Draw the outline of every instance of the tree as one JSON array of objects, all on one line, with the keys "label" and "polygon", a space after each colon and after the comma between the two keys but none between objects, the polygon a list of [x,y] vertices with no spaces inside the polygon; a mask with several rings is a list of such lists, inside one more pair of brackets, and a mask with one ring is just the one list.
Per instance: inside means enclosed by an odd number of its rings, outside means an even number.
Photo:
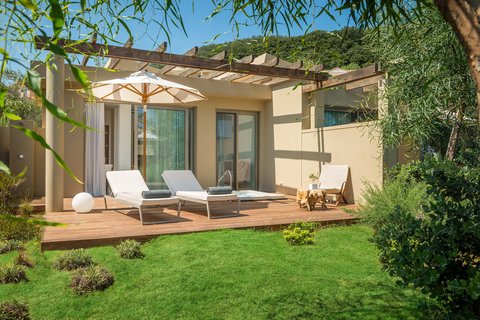
[{"label": "tree", "polygon": [[41,120],[42,110],[32,98],[25,96],[26,88],[23,81],[24,75],[17,71],[10,70],[6,70],[5,77],[7,84],[7,93],[5,97],[4,108],[0,112],[0,126],[7,126],[11,120],[19,119],[32,120],[39,124],[40,120]]},{"label": "tree", "polygon": [[357,68],[369,65],[375,62],[374,54],[365,39],[366,32],[357,28],[351,27],[346,27],[339,30],[331,31],[331,32],[316,30],[301,36],[285,37],[287,36],[271,36],[265,43],[264,38],[258,36],[254,37],[236,40],[220,44],[210,44],[199,48],[199,56],[210,57],[223,50],[225,50],[232,54],[233,58],[239,59],[245,56],[252,55],[257,56],[266,52],[277,56],[282,59],[292,62],[302,60],[307,67],[322,63],[325,69],[330,69],[336,67],[345,67],[349,65],[356,65]]},{"label": "tree", "polygon": [[[480,1],[476,0],[434,0],[433,3],[429,0],[417,0],[410,2],[406,2],[399,0],[378,1],[372,0],[341,0],[339,5],[340,9],[348,10],[350,15],[357,25],[366,28],[371,27],[376,28],[383,25],[389,25],[398,26],[404,23],[405,19],[410,19],[412,15],[420,18],[424,18],[424,12],[433,6],[436,7],[446,22],[450,24],[460,42],[461,42],[468,60],[468,65],[475,83],[477,100],[477,106],[480,117],[480,82]],[[335,6],[335,2],[331,1],[326,8],[331,8]]]},{"label": "tree", "polygon": [[[414,16],[405,24],[395,30],[381,29],[379,36],[373,34],[372,46],[391,78],[387,84],[384,95],[389,104],[389,110],[377,123],[380,127],[384,145],[394,147],[407,140],[417,147],[431,146],[440,152],[445,152],[447,159],[453,160],[461,137],[461,131],[467,129],[462,125],[465,117],[472,122],[476,115],[476,97],[475,86],[467,62],[467,58],[460,43],[451,28],[435,9],[427,9],[422,20]],[[477,135],[463,135],[463,139],[477,139]],[[446,134],[450,138],[438,139]]]}]

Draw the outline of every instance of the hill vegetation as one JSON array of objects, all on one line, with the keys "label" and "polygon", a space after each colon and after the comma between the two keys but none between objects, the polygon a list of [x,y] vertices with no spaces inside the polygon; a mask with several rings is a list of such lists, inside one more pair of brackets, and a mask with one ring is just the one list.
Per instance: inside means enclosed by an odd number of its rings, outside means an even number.
[{"label": "hill vegetation", "polygon": [[199,48],[199,56],[206,57],[210,57],[221,51],[225,50],[236,59],[251,55],[257,56],[266,52],[291,62],[303,60],[306,66],[310,66],[323,63],[325,69],[330,69],[336,67],[343,67],[348,69],[352,69],[365,66],[374,62],[374,55],[368,43],[365,38],[365,32],[356,28],[351,27],[347,27],[340,30],[330,32],[324,31],[314,31],[304,36],[296,36],[292,37],[280,36],[273,36],[265,40],[263,37],[254,37],[237,40],[220,44],[214,44],[203,46]]}]

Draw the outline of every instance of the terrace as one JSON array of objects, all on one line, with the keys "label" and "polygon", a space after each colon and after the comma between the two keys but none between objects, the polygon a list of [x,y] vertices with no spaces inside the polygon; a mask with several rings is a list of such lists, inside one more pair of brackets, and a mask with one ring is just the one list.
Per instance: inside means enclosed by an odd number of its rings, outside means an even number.
[{"label": "terrace", "polygon": [[[64,199],[65,211],[46,213],[46,221],[65,223],[65,226],[55,227],[46,227],[41,243],[42,250],[49,250],[66,249],[117,244],[124,239],[135,239],[139,241],[147,241],[159,235],[177,234],[224,229],[276,229],[297,221],[314,221],[322,225],[337,224],[350,224],[355,222],[357,218],[347,213],[343,209],[356,207],[352,205],[338,207],[328,206],[328,210],[316,209],[310,212],[297,206],[293,198],[288,197],[284,200],[254,201],[242,202],[240,216],[236,217],[209,220],[206,215],[205,206],[188,203],[183,209],[180,218],[176,218],[176,211],[173,207],[162,209],[155,208],[144,211],[145,221],[162,219],[176,221],[172,223],[150,225],[139,225],[138,209],[126,208],[123,204],[110,200],[107,205],[113,210],[105,210],[103,198],[96,198],[94,210],[87,214],[76,214],[71,207],[71,199]],[[229,204],[218,204],[213,207],[212,216],[228,213],[230,209]],[[34,203],[40,210],[43,205],[43,200],[35,200]]]}]

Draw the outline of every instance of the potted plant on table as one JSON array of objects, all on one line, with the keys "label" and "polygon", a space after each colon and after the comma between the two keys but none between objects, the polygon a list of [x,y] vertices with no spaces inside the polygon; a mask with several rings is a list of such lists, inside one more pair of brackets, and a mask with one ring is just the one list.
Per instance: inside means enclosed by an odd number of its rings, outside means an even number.
[{"label": "potted plant on table", "polygon": [[309,190],[313,190],[318,189],[318,184],[319,174],[311,173],[309,176],[309,180],[310,178],[311,182],[308,187]]}]

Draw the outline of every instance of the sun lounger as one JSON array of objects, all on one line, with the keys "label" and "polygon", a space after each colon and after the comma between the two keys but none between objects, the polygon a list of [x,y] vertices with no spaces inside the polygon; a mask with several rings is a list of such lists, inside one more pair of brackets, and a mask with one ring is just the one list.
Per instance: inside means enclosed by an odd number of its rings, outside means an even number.
[{"label": "sun lounger", "polygon": [[322,190],[327,194],[334,194],[336,197],[336,206],[338,206],[341,198],[346,203],[348,203],[344,194],[349,170],[349,165],[322,165],[319,180],[320,184],[318,188]]},{"label": "sun lounger", "polygon": [[210,210],[210,204],[213,202],[237,202],[237,214],[231,215],[215,216],[215,218],[234,216],[238,216],[240,209],[240,200],[235,193],[218,195],[210,195],[203,189],[194,175],[191,170],[165,170],[162,175],[168,187],[174,196],[178,197],[180,200],[204,204],[206,205],[207,209],[208,218],[211,219]]},{"label": "sun lounger", "polygon": [[104,195],[105,207],[107,210],[107,198],[115,199],[135,208],[138,208],[140,217],[141,224],[154,224],[172,222],[170,221],[143,222],[142,208],[149,207],[155,207],[177,205],[177,216],[180,216],[181,205],[179,199],[175,197],[161,198],[155,198],[145,199],[141,196],[143,191],[148,191],[149,189],[144,180],[139,170],[126,170],[122,171],[110,171],[106,172],[106,177],[111,190],[111,196]]}]

